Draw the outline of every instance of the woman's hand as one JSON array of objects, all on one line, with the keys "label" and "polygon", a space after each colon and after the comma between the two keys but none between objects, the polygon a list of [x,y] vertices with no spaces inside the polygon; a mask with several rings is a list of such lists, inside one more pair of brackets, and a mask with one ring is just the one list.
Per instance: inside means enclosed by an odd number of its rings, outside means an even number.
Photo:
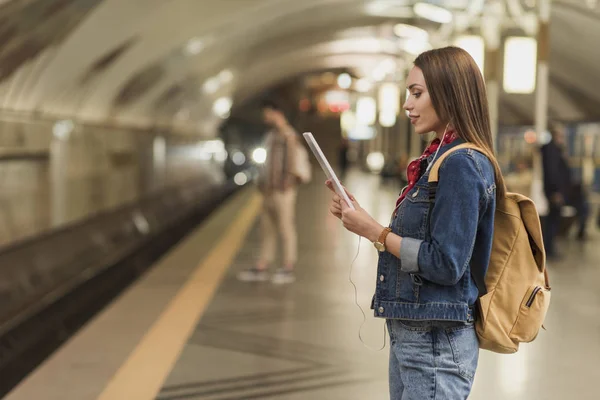
[{"label": "woman's hand", "polygon": [[[342,206],[341,204],[342,198],[336,193],[331,180],[327,180],[325,183],[328,188],[332,191],[333,195],[330,205],[329,209],[332,214],[341,220],[342,218]],[[358,204],[352,194],[348,192],[344,186],[346,193],[350,199],[352,201],[356,204]]]},{"label": "woman's hand", "polygon": [[351,209],[346,202],[336,193],[330,180],[326,180],[326,185],[333,193],[332,200],[330,206],[330,212],[335,216],[341,220],[345,228],[350,231],[366,238],[373,242],[377,240],[384,228],[368,214],[365,210],[361,208],[359,204],[351,193],[350,194],[344,186],[344,189],[348,196],[353,203],[355,210]]}]

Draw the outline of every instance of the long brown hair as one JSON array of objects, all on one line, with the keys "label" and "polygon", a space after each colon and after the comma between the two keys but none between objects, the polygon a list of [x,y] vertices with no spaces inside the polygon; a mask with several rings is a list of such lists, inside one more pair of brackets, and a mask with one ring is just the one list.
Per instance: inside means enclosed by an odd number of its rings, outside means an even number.
[{"label": "long brown hair", "polygon": [[503,196],[506,192],[503,176],[494,152],[486,90],[484,80],[479,68],[471,56],[463,49],[456,47],[445,47],[424,52],[417,57],[414,64],[422,70],[430,97],[434,108],[441,121],[445,124],[449,122],[456,130],[457,135],[467,142],[473,143],[487,152],[495,170],[496,183],[498,196]]}]

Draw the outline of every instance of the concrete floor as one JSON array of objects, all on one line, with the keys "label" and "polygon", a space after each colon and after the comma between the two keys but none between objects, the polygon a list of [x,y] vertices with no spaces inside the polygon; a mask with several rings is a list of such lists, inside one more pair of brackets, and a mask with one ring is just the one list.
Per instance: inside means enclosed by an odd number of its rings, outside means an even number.
[{"label": "concrete floor", "polygon": [[[357,252],[358,238],[342,229],[338,221],[327,213],[329,194],[317,181],[301,188],[298,202],[299,260],[296,284],[276,287],[269,283],[250,284],[237,281],[235,275],[241,269],[252,265],[259,243],[258,229],[255,224],[201,319],[179,354],[157,397],[161,400],[190,399],[226,400],[249,399],[369,399],[388,399],[387,377],[388,347],[378,352],[384,341],[383,321],[372,317],[369,306],[375,285],[376,250],[364,239],[351,275],[358,288],[358,302],[368,316],[361,332],[364,341],[372,350],[362,345],[358,335],[364,316],[354,303],[354,289],[349,280],[350,264]],[[570,239],[559,243],[569,256],[564,262],[549,265],[553,295],[546,328],[534,343],[523,346],[519,353],[508,356],[482,352],[471,400],[530,400],[599,399],[595,382],[600,382],[600,292],[597,288],[600,277],[600,233],[592,232],[593,239],[582,244]],[[154,325],[160,325],[162,312],[191,277],[193,271],[223,234],[231,218],[247,199],[247,192],[242,192],[222,207],[215,216],[159,261],[156,267],[82,330],[8,396],[8,400],[90,400],[98,398]],[[354,172],[344,181],[362,205],[383,223],[388,219],[399,187],[381,185],[376,177]],[[143,379],[135,378],[127,382],[131,387],[147,385]],[[125,394],[113,400],[141,399]]]}]

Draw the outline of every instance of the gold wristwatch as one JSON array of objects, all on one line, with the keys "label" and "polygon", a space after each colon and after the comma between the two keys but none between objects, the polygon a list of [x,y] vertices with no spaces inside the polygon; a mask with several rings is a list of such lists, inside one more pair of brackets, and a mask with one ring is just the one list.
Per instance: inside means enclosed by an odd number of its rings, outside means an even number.
[{"label": "gold wristwatch", "polygon": [[385,241],[388,234],[392,231],[391,228],[387,227],[382,232],[379,237],[377,241],[373,243],[374,247],[380,252],[385,252],[386,250]]}]

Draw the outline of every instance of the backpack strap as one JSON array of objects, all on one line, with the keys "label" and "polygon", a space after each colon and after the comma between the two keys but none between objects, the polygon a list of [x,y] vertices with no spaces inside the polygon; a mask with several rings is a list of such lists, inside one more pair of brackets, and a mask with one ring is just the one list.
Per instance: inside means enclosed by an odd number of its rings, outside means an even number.
[{"label": "backpack strap", "polygon": [[475,144],[467,142],[456,146],[443,153],[435,162],[432,167],[430,173],[428,180],[429,184],[433,183],[437,184],[439,177],[439,169],[443,161],[451,154],[456,151],[467,148],[473,149],[478,151],[482,153],[487,156],[487,152]]}]

